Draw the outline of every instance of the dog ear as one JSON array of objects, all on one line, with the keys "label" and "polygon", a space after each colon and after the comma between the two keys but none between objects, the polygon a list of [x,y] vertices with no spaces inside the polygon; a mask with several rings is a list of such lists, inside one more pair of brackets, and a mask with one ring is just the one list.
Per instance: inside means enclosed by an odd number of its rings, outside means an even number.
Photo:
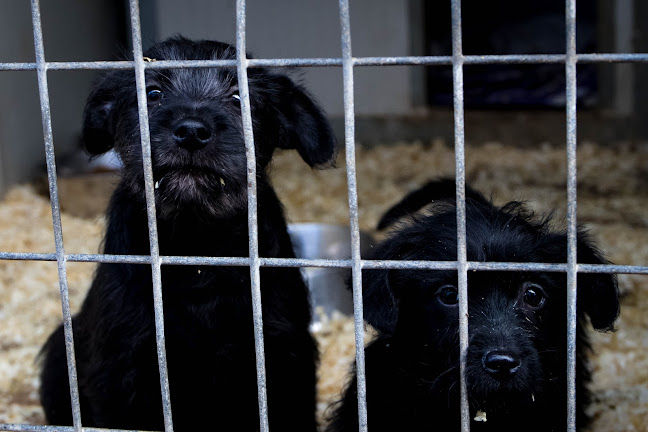
[{"label": "dog ear", "polygon": [[98,155],[106,152],[114,146],[114,139],[113,110],[116,100],[118,77],[120,71],[113,71],[101,75],[95,83],[86,103],[83,115],[82,137],[86,150],[92,155]]},{"label": "dog ear", "polygon": [[[619,314],[619,296],[616,275],[605,273],[580,273],[577,278],[579,307],[589,316],[593,327],[598,330],[611,330],[615,321]],[[602,254],[598,249],[589,239],[587,233],[580,231],[577,242],[577,259],[579,263],[590,264],[606,264],[609,262],[604,259]]]},{"label": "dog ear", "polygon": [[280,103],[277,105],[279,122],[279,132],[278,147],[288,149],[296,149],[304,161],[311,167],[321,169],[330,167],[334,164],[337,153],[337,143],[329,122],[322,110],[303,88],[296,84],[286,76],[275,76],[275,82],[278,86],[279,99]]},{"label": "dog ear", "polygon": [[390,336],[394,333],[398,319],[399,307],[399,302],[391,288],[389,279],[390,270],[384,269],[368,269],[363,271],[363,310],[364,320],[377,330],[382,336]]},{"label": "dog ear", "polygon": [[[363,281],[363,308],[364,320],[376,329],[381,335],[392,336],[396,329],[399,318],[400,308],[400,294],[397,289],[398,284],[394,284],[397,270],[383,269],[366,269],[362,271]],[[408,236],[401,233],[385,240],[373,249],[367,258],[373,260],[407,259],[409,256],[407,252],[411,249]]]}]

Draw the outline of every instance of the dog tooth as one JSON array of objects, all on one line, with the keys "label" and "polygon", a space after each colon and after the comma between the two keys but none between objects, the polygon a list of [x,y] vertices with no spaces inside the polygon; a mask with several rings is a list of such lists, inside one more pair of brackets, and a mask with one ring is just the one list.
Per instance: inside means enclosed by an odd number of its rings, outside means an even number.
[{"label": "dog tooth", "polygon": [[219,177],[220,183],[223,188],[225,186],[225,182],[223,178],[221,177]]},{"label": "dog tooth", "polygon": [[159,188],[159,181],[156,181],[155,184],[154,188],[157,189]]}]

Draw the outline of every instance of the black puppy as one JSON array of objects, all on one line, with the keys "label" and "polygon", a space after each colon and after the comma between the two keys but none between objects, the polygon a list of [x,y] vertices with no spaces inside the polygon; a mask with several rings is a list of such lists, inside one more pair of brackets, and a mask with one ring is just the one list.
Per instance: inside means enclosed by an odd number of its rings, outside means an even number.
[{"label": "black puppy", "polygon": [[[245,257],[249,255],[246,162],[236,70],[225,68],[148,70],[146,76],[160,253],[166,255],[219,256]],[[249,267],[165,266],[161,268],[172,413],[176,430],[217,430],[257,431],[259,426]],[[100,264],[84,304],[73,320],[82,419],[85,426],[133,429],[163,429],[163,422],[155,340],[151,270],[149,265]],[[322,112],[301,87],[284,75],[253,67],[248,71],[257,159],[259,254],[264,257],[295,257],[281,206],[265,171],[275,148],[295,148],[311,167],[329,165],[336,153],[334,136]],[[297,268],[262,268],[261,281],[270,427],[278,431],[315,431],[315,374],[318,355],[315,343],[308,330],[311,315],[307,289]],[[122,178],[110,202],[104,248],[106,254],[149,254],[149,246],[134,75],[132,71],[113,71],[103,74],[90,94],[84,115],[84,137],[88,152],[97,155],[114,147],[123,162]],[[57,328],[44,347],[41,399],[49,424],[72,424],[62,327]],[[235,59],[235,48],[224,43],[173,38],[152,47],[145,56],[159,60]]]},{"label": "black puppy", "polygon": [[[471,271],[468,275],[469,339],[466,374],[472,431],[520,431],[541,432],[566,430],[566,350],[566,277],[564,273]],[[459,360],[457,271],[381,270],[363,270],[364,317],[378,332],[378,338],[366,348],[368,426],[371,431],[459,431]],[[567,239],[565,233],[550,228],[548,218],[538,219],[518,201],[497,207],[475,190],[467,188],[466,214],[467,254],[470,261],[566,263]],[[413,223],[403,225],[374,250],[372,259],[453,261],[457,258],[455,181],[434,181],[405,198],[385,215],[379,226],[384,227],[434,201],[430,215],[414,217]],[[610,330],[619,312],[618,294],[615,276],[607,274],[580,274],[578,278],[577,377],[577,424],[580,429],[588,422],[584,410],[589,400],[587,385],[590,379],[586,358],[589,347],[585,330],[586,314],[595,329]],[[355,377],[335,409],[328,430],[332,432],[354,431],[358,429],[356,382]],[[605,259],[581,228],[577,242],[578,263],[606,263]]]}]

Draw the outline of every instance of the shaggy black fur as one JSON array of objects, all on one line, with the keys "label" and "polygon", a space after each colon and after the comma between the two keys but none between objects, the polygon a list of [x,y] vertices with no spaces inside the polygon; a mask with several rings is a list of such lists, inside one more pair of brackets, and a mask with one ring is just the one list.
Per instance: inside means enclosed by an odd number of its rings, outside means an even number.
[{"label": "shaggy black fur", "polygon": [[[235,68],[148,70],[146,76],[160,253],[166,255],[219,256],[248,257],[248,232],[246,162]],[[257,431],[259,426],[249,267],[162,266],[162,274],[167,353],[173,417],[176,431],[217,430]],[[85,426],[131,429],[163,429],[159,377],[156,353],[151,274],[150,265],[100,264],[82,309],[73,319],[82,419]],[[304,90],[285,75],[251,67],[248,72],[257,156],[259,255],[265,257],[294,257],[281,205],[270,184],[266,168],[276,147],[297,149],[309,166],[323,166],[335,159],[335,141],[326,118]],[[297,268],[262,268],[261,278],[270,427],[278,431],[315,431],[315,374],[318,355],[316,345],[308,330],[311,315],[307,289]],[[101,76],[89,97],[84,116],[84,136],[88,152],[96,155],[114,147],[124,163],[122,178],[110,202],[104,248],[106,254],[149,254],[149,246],[134,75],[132,71],[110,71]],[[72,424],[62,327],[57,328],[44,346],[41,399],[49,424]],[[212,59],[235,59],[235,48],[224,43],[173,38],[156,45],[144,55],[157,60]]]},{"label": "shaggy black fur", "polygon": [[[487,422],[471,421],[471,431],[523,432],[565,431],[566,427],[566,275],[562,273],[536,272],[483,272],[468,273],[469,343],[467,358],[467,382],[471,419],[481,410],[486,413]],[[457,285],[457,271],[365,270],[363,274],[364,317],[380,334],[366,349],[368,425],[371,431],[459,431],[459,359]],[[567,241],[565,233],[551,229],[548,218],[538,219],[518,201],[496,207],[478,192],[467,188],[467,258],[472,261],[565,263],[567,258]],[[386,226],[434,201],[431,214],[415,217],[413,223],[403,225],[374,250],[372,259],[423,260],[457,260],[455,182],[434,181],[405,198],[385,215],[380,225]],[[584,410],[590,400],[587,386],[590,376],[587,366],[588,339],[585,330],[586,314],[595,329],[610,330],[619,312],[616,278],[608,274],[578,274],[577,377],[577,424],[581,429],[588,421]],[[355,431],[358,427],[355,376],[341,401],[335,405],[329,432]],[[607,263],[584,231],[579,229],[577,258],[579,263]]]}]

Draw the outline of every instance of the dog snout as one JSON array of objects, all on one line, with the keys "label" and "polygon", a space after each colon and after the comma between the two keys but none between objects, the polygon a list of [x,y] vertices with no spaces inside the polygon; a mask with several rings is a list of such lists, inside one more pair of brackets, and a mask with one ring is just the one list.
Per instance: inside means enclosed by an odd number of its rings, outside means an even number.
[{"label": "dog snout", "polygon": [[198,119],[186,118],[176,123],[173,132],[173,138],[178,146],[191,151],[203,148],[208,144],[212,136],[212,130],[206,123]]},{"label": "dog snout", "polygon": [[519,357],[512,352],[499,350],[494,350],[486,353],[482,358],[483,367],[488,374],[498,377],[506,377],[514,374],[519,370],[521,362]]}]

